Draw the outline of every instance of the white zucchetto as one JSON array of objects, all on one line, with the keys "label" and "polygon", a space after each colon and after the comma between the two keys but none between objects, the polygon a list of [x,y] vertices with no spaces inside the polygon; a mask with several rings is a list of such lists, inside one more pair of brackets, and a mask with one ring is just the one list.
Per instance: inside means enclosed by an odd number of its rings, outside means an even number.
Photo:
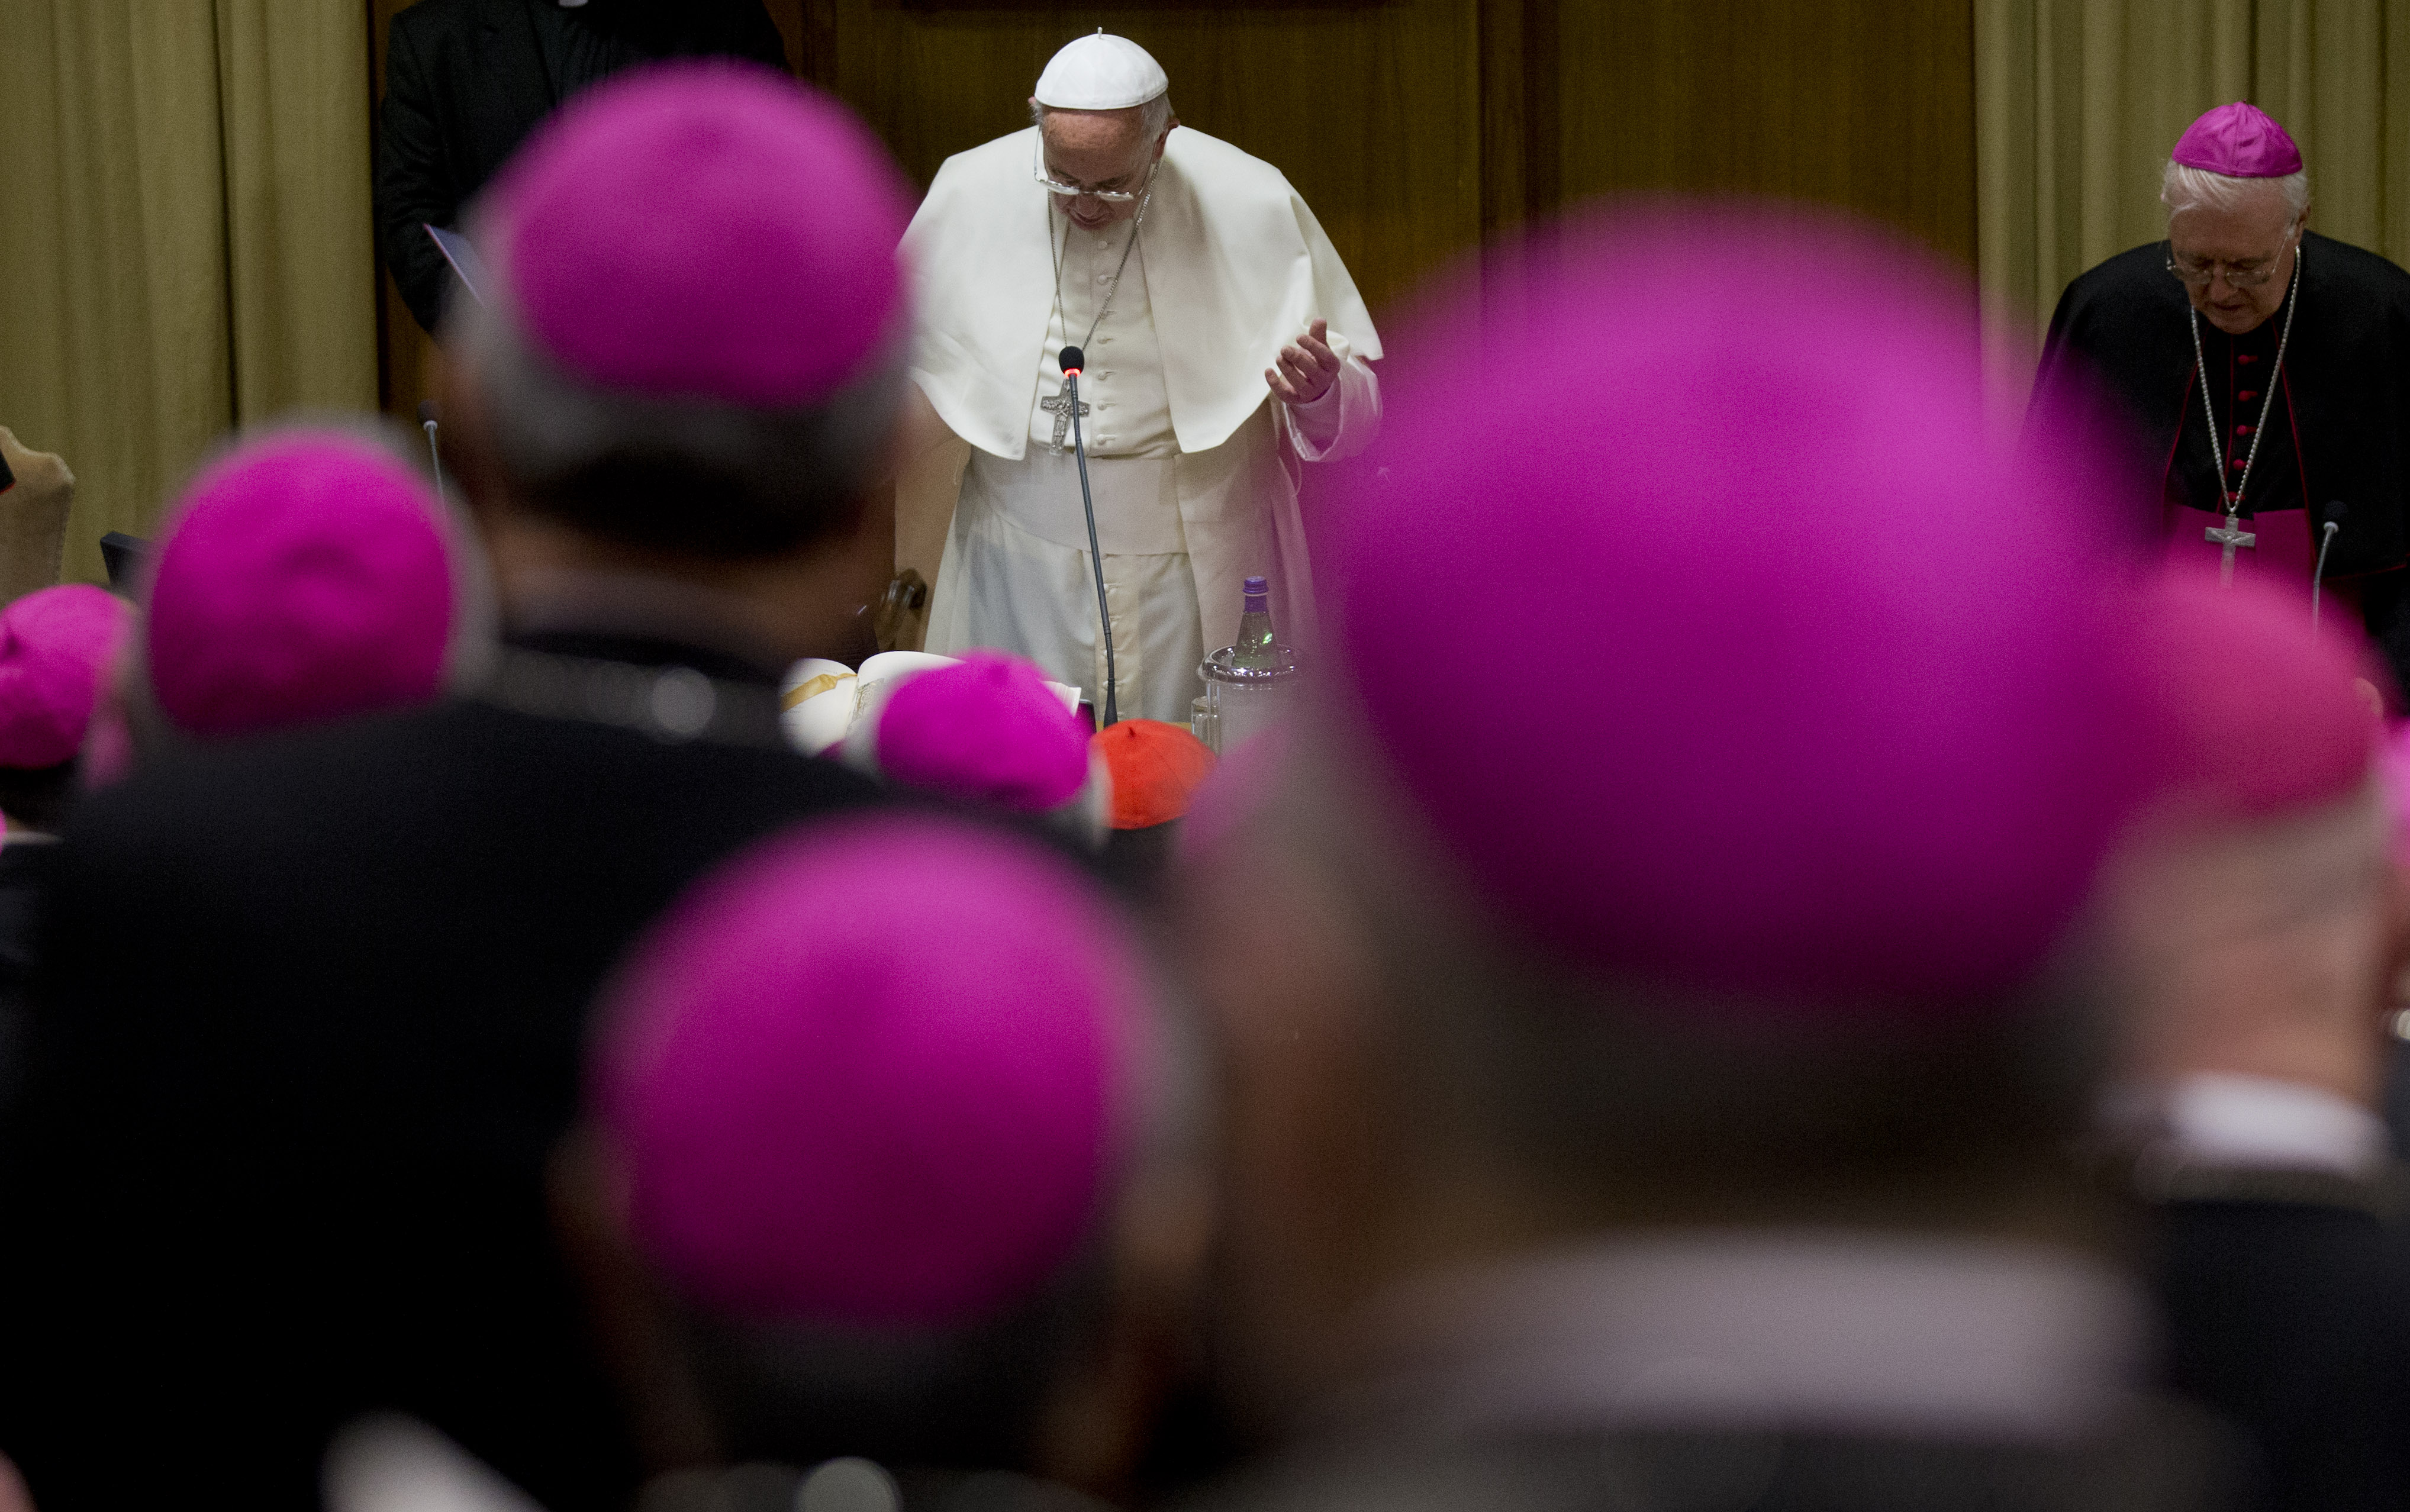
[{"label": "white zucchetto", "polygon": [[1100,29],[1095,34],[1073,40],[1051,58],[1038,81],[1033,97],[1044,108],[1086,110],[1113,110],[1140,105],[1168,93],[1168,76],[1153,57],[1135,43],[1124,37],[1107,35]]}]

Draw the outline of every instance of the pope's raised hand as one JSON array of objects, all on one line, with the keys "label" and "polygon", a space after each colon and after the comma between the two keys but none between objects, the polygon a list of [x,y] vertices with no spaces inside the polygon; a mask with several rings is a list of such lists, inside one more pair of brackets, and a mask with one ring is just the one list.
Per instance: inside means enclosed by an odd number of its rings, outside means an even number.
[{"label": "pope's raised hand", "polygon": [[1327,321],[1315,319],[1309,331],[1280,351],[1277,369],[1266,369],[1267,383],[1275,396],[1287,404],[1298,405],[1313,403],[1328,393],[1338,375],[1343,362],[1327,342]]}]

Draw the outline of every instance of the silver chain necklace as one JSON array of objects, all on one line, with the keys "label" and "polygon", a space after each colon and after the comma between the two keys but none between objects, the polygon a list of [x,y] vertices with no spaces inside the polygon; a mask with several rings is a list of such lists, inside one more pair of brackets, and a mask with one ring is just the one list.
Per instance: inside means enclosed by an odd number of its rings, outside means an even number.
[{"label": "silver chain necklace", "polygon": [[[1136,244],[1151,200],[1152,182],[1155,168],[1150,166],[1146,188],[1141,195],[1129,236],[1106,294],[1088,330],[1079,344],[1083,352],[1109,313]],[[1053,397],[1039,400],[1039,409],[1053,414],[1054,421],[1050,450],[1060,455],[1074,417],[1064,387]],[[1063,305],[1061,275],[1070,237],[1074,228],[1066,212],[1063,245],[1053,247],[1054,297],[1053,316],[1064,321],[1067,337],[1067,314]],[[1090,412],[1090,405],[1082,400],[1077,411],[1082,417]],[[1050,241],[1052,245],[1052,196],[1049,199]]]},{"label": "silver chain necklace", "polygon": [[2236,546],[2256,546],[2256,532],[2243,531],[2239,526],[2239,511],[2266,427],[2266,418],[2275,397],[2297,309],[2303,247],[2296,247],[2296,266],[2288,285],[2287,313],[2275,358],[2261,394],[2261,406],[2241,475],[2229,493],[2223,483],[2229,465],[2212,401],[2198,310],[2187,304],[2187,314],[2196,355],[2196,369],[2206,418],[2206,437],[2213,450],[2213,464],[2225,505],[2224,525],[2205,531],[2206,539],[2222,546],[2221,583],[2231,583]]}]

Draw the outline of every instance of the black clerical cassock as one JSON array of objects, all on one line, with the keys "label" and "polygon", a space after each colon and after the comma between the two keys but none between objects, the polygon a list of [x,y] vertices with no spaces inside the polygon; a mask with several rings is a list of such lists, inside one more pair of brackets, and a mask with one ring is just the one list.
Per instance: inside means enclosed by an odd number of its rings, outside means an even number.
[{"label": "black clerical cassock", "polygon": [[[2241,482],[2240,528],[2258,539],[2237,553],[2249,569],[2308,580],[2319,531],[2338,503],[2345,505],[2324,572],[2330,603],[2354,603],[2403,683],[2410,687],[2410,274],[2379,255],[2314,234],[2305,234],[2297,289],[2270,319],[2239,338],[2199,322],[2200,359],[2207,366],[2209,412],[2204,412],[2185,288],[2168,269],[2169,243],[2147,244],[2105,261],[2070,284],[2053,317],[2027,420],[2027,443],[2048,444],[2085,433],[2126,465],[2132,496],[2157,503],[2154,529],[2180,550],[2194,543],[2210,562],[2219,554],[2203,531],[2224,524],[2222,499]],[[2288,315],[2293,323],[2280,374],[2275,360]]]}]

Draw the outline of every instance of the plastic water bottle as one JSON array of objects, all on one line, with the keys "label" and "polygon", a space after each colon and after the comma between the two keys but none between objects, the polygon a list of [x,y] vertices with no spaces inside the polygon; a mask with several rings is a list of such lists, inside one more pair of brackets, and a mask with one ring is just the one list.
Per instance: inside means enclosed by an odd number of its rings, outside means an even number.
[{"label": "plastic water bottle", "polygon": [[1243,611],[1236,641],[1229,658],[1229,665],[1236,669],[1270,672],[1282,669],[1285,662],[1276,641],[1269,606],[1269,582],[1264,576],[1250,576],[1244,579]]}]

